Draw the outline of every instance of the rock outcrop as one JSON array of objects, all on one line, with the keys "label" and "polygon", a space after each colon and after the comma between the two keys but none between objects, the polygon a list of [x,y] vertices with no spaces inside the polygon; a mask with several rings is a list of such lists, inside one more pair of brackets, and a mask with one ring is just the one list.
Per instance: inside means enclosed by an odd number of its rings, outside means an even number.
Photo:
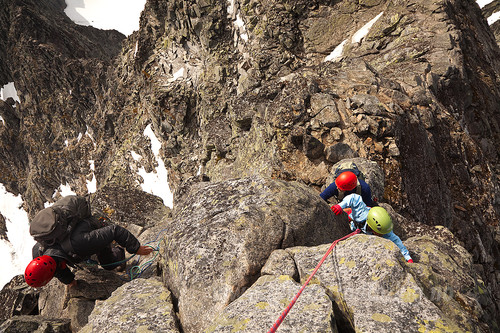
[{"label": "rock outcrop", "polygon": [[31,288],[26,284],[22,275],[18,275],[11,280],[0,292],[0,323],[14,316],[36,314],[38,314],[38,296],[39,292]]},{"label": "rock outcrop", "polygon": [[6,235],[7,229],[4,216],[0,214],[0,239],[7,239],[7,233]]},{"label": "rock outcrop", "polygon": [[[493,16],[500,11],[500,1],[496,0],[493,0],[486,5],[482,9],[483,14],[486,19],[488,19]],[[496,21],[492,23],[488,22],[495,36],[496,41],[500,44],[500,20],[496,20]]]},{"label": "rock outcrop", "polygon": [[[68,185],[79,194],[88,193],[88,182],[95,178],[100,198],[95,206],[141,237],[161,234],[161,261],[156,264],[165,287],[169,289],[179,331],[194,332],[203,328],[221,332],[236,324],[250,328],[256,321],[237,312],[246,304],[253,304],[258,318],[278,307],[273,297],[299,284],[281,275],[301,282],[325,247],[315,247],[347,233],[345,217],[333,217],[317,192],[329,183],[336,163],[344,159],[362,160],[376,196],[398,221],[396,228],[420,262],[406,266],[394,248],[379,238],[358,236],[339,245],[335,253],[336,263],[326,262],[313,289],[321,301],[317,330],[433,330],[499,331],[500,284],[500,155],[500,50],[498,44],[498,22],[490,27],[484,17],[498,9],[498,0],[481,9],[473,0],[434,1],[426,0],[321,1],[317,0],[261,1],[147,0],[138,31],[126,38],[117,32],[78,26],[64,15],[64,0],[0,0],[0,84],[14,82],[21,102],[0,100],[0,181],[10,193],[21,194],[29,216],[59,196],[60,185]],[[60,286],[54,287],[57,300],[41,295],[38,309],[45,314],[70,317],[73,330],[84,326],[97,298],[81,295],[73,298]],[[163,162],[168,172],[168,185],[176,195],[172,213],[158,198],[142,193],[140,170],[150,172]],[[149,125],[162,145],[154,151],[144,131]],[[268,306],[253,303],[270,285]],[[359,282],[368,286],[364,297],[352,286]],[[368,306],[370,297],[383,307],[379,312]],[[120,293],[118,282],[100,298],[108,298],[115,289]],[[270,264],[276,256],[284,260],[279,268]],[[8,325],[26,321],[24,317],[13,317]],[[114,304],[99,303],[101,314]],[[151,288],[158,283],[147,280],[142,288]],[[332,307],[325,303],[323,293],[330,296]],[[69,311],[69,301],[82,311]],[[103,320],[96,312],[89,317]],[[54,323],[66,327],[67,321]],[[296,325],[304,325],[299,316]]]},{"label": "rock outcrop", "polygon": [[[426,236],[414,237],[406,242],[407,247],[419,258],[416,264],[405,264],[399,250],[392,242],[375,236],[358,235],[338,244],[312,280],[313,286],[320,286],[334,301],[336,326],[340,332],[418,332],[423,331],[484,332],[495,326],[491,311],[495,311],[494,301],[485,289],[483,283],[473,267],[470,254],[462,247],[456,244],[450,245]],[[328,245],[314,247],[293,247],[272,255],[263,273],[282,279],[286,275],[290,280],[297,273],[303,284],[327,250]],[[269,313],[262,313],[255,301],[246,299],[244,303],[239,305],[241,309],[247,309],[236,314],[231,312],[232,304],[223,312],[227,322],[240,323],[247,317],[256,322],[267,322],[270,329],[273,322],[269,322]],[[272,302],[275,296],[270,288],[267,292],[259,298],[260,302]],[[308,303],[297,303],[289,313],[308,311]],[[307,287],[302,294],[316,294],[314,287],[309,292]],[[288,257],[288,265],[283,265],[283,257]],[[279,309],[272,318],[277,319],[280,313]],[[253,286],[246,292],[252,295]],[[252,332],[249,325],[244,332]],[[287,298],[286,305],[292,298],[293,294]],[[229,324],[217,324],[223,327]]]},{"label": "rock outcrop", "polygon": [[22,316],[16,316],[9,319],[0,325],[0,331],[5,332],[43,332],[66,333],[71,333],[72,331],[70,327],[71,320],[65,319],[48,318],[40,316],[32,316],[24,315]]},{"label": "rock outcrop", "polygon": [[334,218],[327,205],[314,191],[300,184],[258,177],[250,177],[213,183],[195,183],[180,189],[176,200],[171,223],[167,227],[168,231],[160,247],[162,258],[163,280],[178,301],[179,314],[184,332],[199,332],[207,328],[221,310],[236,299],[259,278],[261,268],[273,250],[298,245],[311,246],[330,242],[349,231],[346,223],[340,223],[341,218]]},{"label": "rock outcrop", "polygon": [[89,318],[89,324],[84,327],[78,332],[157,332],[178,333],[180,332],[177,326],[171,294],[162,284],[160,280],[152,278],[150,279],[136,279],[119,288],[111,294],[111,296],[105,300],[97,302],[94,310]]}]

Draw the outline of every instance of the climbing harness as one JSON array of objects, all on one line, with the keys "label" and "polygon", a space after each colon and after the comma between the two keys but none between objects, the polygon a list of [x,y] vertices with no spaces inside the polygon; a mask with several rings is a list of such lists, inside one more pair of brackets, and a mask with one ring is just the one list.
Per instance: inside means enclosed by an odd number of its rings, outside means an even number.
[{"label": "climbing harness", "polygon": [[278,319],[267,333],[272,333],[276,332],[278,328],[281,324],[303,291],[323,263],[326,259],[337,243],[348,238],[361,232],[362,230],[358,229],[353,232],[339,239],[334,241],[331,245],[312,273],[289,304],[286,308],[281,314]]}]

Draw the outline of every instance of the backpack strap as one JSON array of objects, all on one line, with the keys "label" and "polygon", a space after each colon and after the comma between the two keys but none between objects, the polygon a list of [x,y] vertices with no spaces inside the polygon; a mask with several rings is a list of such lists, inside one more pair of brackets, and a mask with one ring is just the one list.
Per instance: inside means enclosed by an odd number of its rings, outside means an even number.
[{"label": "backpack strap", "polygon": [[60,242],[60,245],[64,252],[66,252],[68,255],[73,256],[74,254],[74,250],[71,244],[70,237],[71,236],[67,236],[64,240]]},{"label": "backpack strap", "polygon": [[71,243],[71,235],[75,226],[82,220],[76,217],[74,217],[68,225],[67,230],[67,236],[62,240],[59,243],[62,249],[69,255],[73,257],[76,256],[73,247]]}]

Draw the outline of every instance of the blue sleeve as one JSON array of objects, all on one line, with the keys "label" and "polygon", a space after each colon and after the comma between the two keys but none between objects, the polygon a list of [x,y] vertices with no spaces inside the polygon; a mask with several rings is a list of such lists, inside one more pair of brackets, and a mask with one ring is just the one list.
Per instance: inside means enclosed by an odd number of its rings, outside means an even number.
[{"label": "blue sleeve", "polygon": [[397,245],[405,259],[407,261],[410,259],[412,259],[409,253],[409,252],[405,246],[402,242],[400,238],[392,231],[388,233],[381,236],[384,238],[390,240]]},{"label": "blue sleeve", "polygon": [[333,196],[337,196],[338,194],[338,190],[336,185],[335,182],[332,182],[320,195],[320,197],[326,201]]},{"label": "blue sleeve", "polygon": [[345,197],[344,198],[341,202],[338,203],[338,204],[342,209],[351,208],[353,207],[353,195],[349,195]]},{"label": "blue sleeve", "polygon": [[364,203],[368,206],[372,207],[373,205],[371,189],[370,187],[366,182],[361,179],[359,179],[359,182],[361,186],[361,195]]}]

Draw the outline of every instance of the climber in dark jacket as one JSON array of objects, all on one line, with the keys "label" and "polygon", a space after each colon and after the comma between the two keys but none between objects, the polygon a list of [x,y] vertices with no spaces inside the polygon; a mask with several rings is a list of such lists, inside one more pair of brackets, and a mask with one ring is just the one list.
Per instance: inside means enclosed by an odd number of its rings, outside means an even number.
[{"label": "climber in dark jacket", "polygon": [[[76,225],[70,237],[70,242],[73,249],[73,253],[68,253],[57,243],[44,249],[40,243],[36,243],[33,249],[33,260],[26,269],[25,276],[26,282],[33,287],[40,287],[44,285],[54,276],[63,283],[71,287],[77,284],[74,273],[69,269],[68,265],[73,266],[79,262],[87,259],[96,254],[100,263],[105,269],[110,270],[117,268],[125,258],[124,247],[130,254],[147,255],[153,251],[153,248],[146,246],[141,246],[140,242],[126,229],[115,224],[111,224],[97,229],[93,228],[89,220],[83,220]],[[110,246],[113,241],[114,241],[124,248]]]},{"label": "climber in dark jacket", "polygon": [[355,193],[361,196],[365,204],[372,207],[376,205],[376,201],[372,200],[372,195],[370,186],[363,180],[357,177],[353,171],[349,170],[344,170],[344,172],[340,173],[338,177],[335,178],[335,181],[330,184],[319,196],[327,202],[330,197],[335,197],[338,202],[342,201],[347,195]]}]

